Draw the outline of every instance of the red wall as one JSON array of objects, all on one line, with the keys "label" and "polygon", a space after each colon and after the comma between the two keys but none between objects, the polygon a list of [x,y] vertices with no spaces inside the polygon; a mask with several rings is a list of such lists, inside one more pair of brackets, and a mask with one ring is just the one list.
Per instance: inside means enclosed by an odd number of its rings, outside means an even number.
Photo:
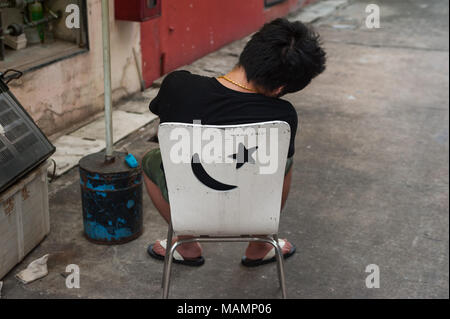
[{"label": "red wall", "polygon": [[162,75],[184,65],[188,64],[205,55],[233,41],[243,37],[259,29],[265,22],[287,14],[291,10],[296,8],[300,3],[303,5],[313,0],[288,0],[283,3],[264,9],[264,0],[162,0],[162,12],[161,17],[141,23],[141,39],[143,75],[147,87],[151,85],[153,81]]}]

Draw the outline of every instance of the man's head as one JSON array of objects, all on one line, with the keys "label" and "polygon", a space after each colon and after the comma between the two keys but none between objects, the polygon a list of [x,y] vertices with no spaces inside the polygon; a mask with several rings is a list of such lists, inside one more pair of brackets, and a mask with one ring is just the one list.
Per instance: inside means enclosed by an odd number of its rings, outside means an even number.
[{"label": "man's head", "polygon": [[277,19],[264,25],[261,30],[254,34],[242,52],[239,59],[239,65],[244,68],[248,81],[253,83],[264,91],[279,96],[301,90],[309,84],[311,80],[325,70],[326,54],[320,46],[319,36],[311,29],[299,21],[291,22],[285,19]]}]

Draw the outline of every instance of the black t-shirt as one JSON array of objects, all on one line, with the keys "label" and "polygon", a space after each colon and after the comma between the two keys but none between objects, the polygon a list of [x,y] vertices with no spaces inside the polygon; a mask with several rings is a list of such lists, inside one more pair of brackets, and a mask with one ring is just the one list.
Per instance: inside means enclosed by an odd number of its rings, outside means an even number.
[{"label": "black t-shirt", "polygon": [[228,125],[243,124],[279,120],[287,122],[291,129],[291,136],[288,157],[294,156],[294,143],[298,122],[296,110],[289,102],[281,99],[268,97],[261,94],[240,92],[225,87],[215,78],[196,75],[186,71],[175,71],[165,77],[157,96],[150,102],[150,110],[160,117],[160,122],[179,122],[192,124],[194,120],[201,120],[201,124],[216,125]]}]

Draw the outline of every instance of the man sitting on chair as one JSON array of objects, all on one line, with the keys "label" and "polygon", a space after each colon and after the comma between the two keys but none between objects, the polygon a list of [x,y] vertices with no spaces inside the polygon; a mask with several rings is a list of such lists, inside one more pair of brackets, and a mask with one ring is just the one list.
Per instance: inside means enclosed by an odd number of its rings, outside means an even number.
[{"label": "man sitting on chair", "polygon": [[[284,95],[302,90],[318,75],[325,70],[326,55],[320,45],[319,36],[301,22],[290,22],[285,19],[277,19],[263,26],[261,30],[254,34],[241,53],[237,66],[227,74],[218,78],[200,76],[184,71],[174,71],[164,79],[158,94],[150,103],[150,110],[159,116],[161,122],[172,122],[191,123],[200,119],[202,124],[217,125],[234,125],[279,120],[287,122],[291,129],[291,136],[282,194],[282,209],[286,201],[290,187],[294,149],[298,120],[298,116],[292,104],[280,98]],[[159,149],[154,149],[145,155],[142,162],[146,187],[154,205],[165,220],[170,223],[170,209],[167,188]],[[272,248],[270,244],[258,242],[250,242],[241,263],[246,266],[256,266],[276,260],[267,257]],[[197,243],[186,243],[179,246],[174,257],[176,263],[198,266],[204,263],[201,246]],[[166,241],[158,241],[148,247],[148,253],[155,258],[164,260]],[[295,253],[295,246],[283,239],[280,245],[285,259]]]}]

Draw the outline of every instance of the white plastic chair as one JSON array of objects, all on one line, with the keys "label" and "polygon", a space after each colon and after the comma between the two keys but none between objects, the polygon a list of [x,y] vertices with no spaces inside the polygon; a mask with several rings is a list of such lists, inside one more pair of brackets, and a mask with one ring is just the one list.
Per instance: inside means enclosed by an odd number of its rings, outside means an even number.
[{"label": "white plastic chair", "polygon": [[[158,135],[170,202],[171,220],[168,231],[167,245],[162,284],[163,288],[163,298],[168,298],[172,262],[172,258],[177,246],[189,242],[250,242],[257,241],[269,243],[275,248],[279,280],[283,298],[286,298],[286,291],[282,252],[278,242],[278,231],[283,183],[290,136],[290,127],[286,122],[275,121],[261,123],[227,126],[217,126],[176,123],[164,123],[159,126]],[[177,236],[184,235],[196,236],[194,238],[179,240],[172,245],[172,236],[174,232]],[[207,156],[214,148],[216,156],[213,160]],[[243,145],[250,152],[246,162],[245,158]],[[198,147],[198,140],[203,138],[202,147]],[[272,154],[270,162],[263,155]],[[198,164],[194,161],[199,158],[198,154],[202,155]],[[239,154],[236,159],[233,159],[233,154]]]}]

